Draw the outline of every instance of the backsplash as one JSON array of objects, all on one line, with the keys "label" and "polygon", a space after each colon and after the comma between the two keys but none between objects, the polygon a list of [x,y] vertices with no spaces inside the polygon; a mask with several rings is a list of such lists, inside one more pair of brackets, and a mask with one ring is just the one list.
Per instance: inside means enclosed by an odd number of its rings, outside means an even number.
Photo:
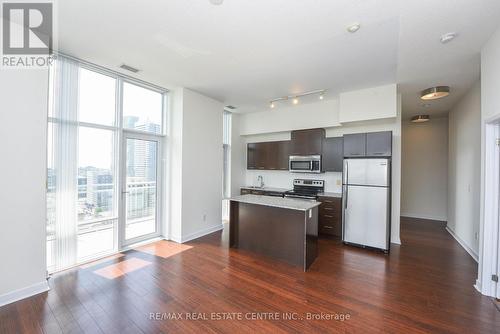
[{"label": "backsplash", "polygon": [[257,181],[258,176],[261,175],[264,180],[265,187],[269,187],[293,189],[293,179],[317,179],[325,181],[325,192],[333,192],[340,193],[342,190],[342,172],[330,172],[317,174],[297,173],[291,173],[287,171],[257,170],[246,170],[246,186],[259,185]]}]

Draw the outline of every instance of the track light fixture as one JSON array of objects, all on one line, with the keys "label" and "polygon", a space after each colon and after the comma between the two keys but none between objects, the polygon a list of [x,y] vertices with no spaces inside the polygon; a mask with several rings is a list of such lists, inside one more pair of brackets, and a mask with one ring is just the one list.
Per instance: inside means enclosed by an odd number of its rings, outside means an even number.
[{"label": "track light fixture", "polygon": [[310,91],[294,95],[291,95],[277,98],[270,100],[269,105],[271,109],[275,108],[275,103],[279,101],[284,101],[291,100],[293,105],[295,105],[299,104],[300,100],[298,99],[301,97],[318,94],[321,101],[322,99],[323,101],[326,90],[313,90],[315,91]]}]

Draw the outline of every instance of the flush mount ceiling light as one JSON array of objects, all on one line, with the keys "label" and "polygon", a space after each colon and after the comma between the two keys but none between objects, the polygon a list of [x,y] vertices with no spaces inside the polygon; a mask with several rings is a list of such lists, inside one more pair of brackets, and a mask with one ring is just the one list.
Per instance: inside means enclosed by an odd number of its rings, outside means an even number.
[{"label": "flush mount ceiling light", "polygon": [[426,89],[421,92],[420,97],[423,100],[433,100],[445,97],[449,95],[450,93],[450,87],[448,86],[436,86],[438,87],[434,87]]},{"label": "flush mount ceiling light", "polygon": [[216,5],[220,5],[222,4],[224,0],[209,0],[211,4]]},{"label": "flush mount ceiling light", "polygon": [[301,97],[318,94],[321,101],[322,99],[323,101],[326,90],[313,90],[315,91],[310,91],[302,93],[295,95],[285,96],[277,98],[270,100],[269,105],[271,109],[275,108],[275,103],[279,101],[284,101],[291,100],[294,105],[297,105],[299,102],[299,98]]},{"label": "flush mount ceiling light", "polygon": [[353,33],[357,32],[360,28],[360,23],[356,23],[358,22],[354,23],[348,26],[346,29],[348,32]]},{"label": "flush mount ceiling light", "polygon": [[426,122],[430,120],[430,116],[428,115],[418,115],[413,117],[412,116],[411,122],[416,123],[421,123]]},{"label": "flush mount ceiling light", "polygon": [[455,39],[458,35],[456,32],[449,32],[451,33],[447,33],[441,36],[440,41],[442,44],[446,44],[450,42]]}]

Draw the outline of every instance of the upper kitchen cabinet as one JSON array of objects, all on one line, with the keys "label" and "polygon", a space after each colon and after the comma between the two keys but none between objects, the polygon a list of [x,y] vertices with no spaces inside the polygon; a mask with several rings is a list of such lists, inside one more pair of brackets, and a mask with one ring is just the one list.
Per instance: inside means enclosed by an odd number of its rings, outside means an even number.
[{"label": "upper kitchen cabinet", "polygon": [[265,169],[267,163],[268,155],[268,147],[267,143],[248,143],[247,146],[247,169]]},{"label": "upper kitchen cabinet", "polygon": [[309,129],[307,130],[302,130],[292,131],[291,136],[291,142],[290,155],[318,155],[322,154],[322,147],[325,136],[325,129]]},{"label": "upper kitchen cabinet", "polygon": [[247,144],[247,169],[256,169],[257,167],[256,157],[257,153],[257,143],[251,143]]},{"label": "upper kitchen cabinet", "polygon": [[247,169],[276,170],[288,170],[289,141],[277,141],[273,142],[251,143],[247,144]]},{"label": "upper kitchen cabinet", "polygon": [[360,133],[358,134],[348,134],[344,135],[343,140],[343,149],[344,157],[361,157],[366,156],[366,133]]},{"label": "upper kitchen cabinet", "polygon": [[332,137],[330,138],[325,138],[323,145],[323,152],[322,156],[323,170],[326,172],[342,172],[343,166],[343,137]]},{"label": "upper kitchen cabinet", "polygon": [[380,156],[384,157],[392,155],[392,131],[387,131],[383,132],[366,133],[366,156]]},{"label": "upper kitchen cabinet", "polygon": [[343,145],[344,151],[344,157],[387,157],[392,155],[392,131],[386,131],[384,132],[363,133],[357,134],[350,134],[344,135],[344,141]]}]

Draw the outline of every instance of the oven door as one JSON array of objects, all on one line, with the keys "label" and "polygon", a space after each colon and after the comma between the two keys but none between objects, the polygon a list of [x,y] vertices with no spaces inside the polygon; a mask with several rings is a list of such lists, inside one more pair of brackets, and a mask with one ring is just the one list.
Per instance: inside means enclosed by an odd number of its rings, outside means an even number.
[{"label": "oven door", "polygon": [[312,172],[313,167],[313,163],[311,159],[302,157],[290,156],[289,163],[289,168],[290,172]]}]

